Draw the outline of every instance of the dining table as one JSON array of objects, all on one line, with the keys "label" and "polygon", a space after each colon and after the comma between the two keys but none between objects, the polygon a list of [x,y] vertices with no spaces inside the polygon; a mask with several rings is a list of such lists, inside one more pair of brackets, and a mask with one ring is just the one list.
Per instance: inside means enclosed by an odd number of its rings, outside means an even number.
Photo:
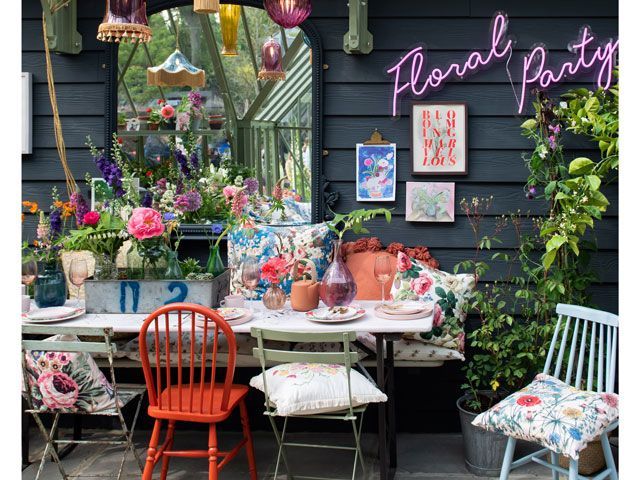
[{"label": "dining table", "polygon": [[[338,322],[312,321],[306,313],[292,310],[288,301],[282,310],[268,310],[261,301],[245,301],[245,306],[252,311],[251,319],[244,323],[231,325],[234,334],[248,334],[254,328],[310,333],[317,332],[367,332],[375,337],[375,351],[358,341],[356,346],[376,360],[376,379],[372,378],[363,366],[359,365],[361,371],[387,395],[388,401],[377,406],[378,414],[379,479],[386,480],[394,478],[397,465],[396,402],[394,392],[394,342],[400,339],[405,332],[427,333],[432,329],[433,313],[418,319],[404,320],[381,318],[377,315],[375,308],[381,302],[368,300],[355,302],[365,312],[361,317],[353,320]],[[47,326],[60,326],[81,328],[88,327],[112,328],[115,333],[137,333],[149,313],[84,313],[78,317],[60,322],[48,322]],[[178,315],[169,315],[169,330],[173,332],[178,330]],[[68,306],[77,306],[77,301],[67,301]],[[182,323],[190,321],[187,316],[181,318]],[[161,321],[158,326],[163,331],[165,327]]]}]

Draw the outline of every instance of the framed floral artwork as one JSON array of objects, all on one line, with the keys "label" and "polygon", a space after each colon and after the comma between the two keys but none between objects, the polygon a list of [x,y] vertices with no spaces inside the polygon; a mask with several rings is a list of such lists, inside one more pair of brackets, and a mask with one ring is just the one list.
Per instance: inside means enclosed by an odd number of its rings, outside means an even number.
[{"label": "framed floral artwork", "polygon": [[436,174],[451,175],[464,175],[468,174],[467,159],[467,107],[465,103],[445,103],[433,102],[427,103],[419,102],[413,104],[411,110],[411,141],[412,175],[432,175]]},{"label": "framed floral artwork", "polygon": [[406,201],[405,220],[411,222],[454,222],[455,218],[455,183],[451,182],[406,182]]},{"label": "framed floral artwork", "polygon": [[357,173],[357,180],[356,184],[357,192],[357,201],[375,201],[380,202],[391,201],[395,201],[396,191],[396,144],[391,143],[376,145],[370,145],[362,143],[356,145]]}]

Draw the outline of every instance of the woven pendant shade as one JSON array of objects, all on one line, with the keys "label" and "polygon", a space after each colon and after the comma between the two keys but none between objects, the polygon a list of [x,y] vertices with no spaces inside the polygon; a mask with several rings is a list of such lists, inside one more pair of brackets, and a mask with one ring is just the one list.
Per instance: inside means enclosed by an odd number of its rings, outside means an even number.
[{"label": "woven pendant shade", "polygon": [[152,37],[152,32],[148,24],[146,12],[146,0],[106,0],[106,11],[102,22],[99,26],[97,36],[98,40],[106,42],[149,42]]},{"label": "woven pendant shade", "polygon": [[275,39],[271,38],[266,41],[262,47],[262,65],[258,75],[259,80],[285,80],[286,75],[282,68],[282,53],[280,44]]},{"label": "woven pendant shade", "polygon": [[302,23],[310,14],[312,9],[311,0],[263,0],[263,5],[270,18],[277,24],[288,29],[296,27]]},{"label": "woven pendant shade", "polygon": [[206,14],[214,13],[218,12],[220,7],[219,0],[194,0],[194,7],[193,9],[195,13]]},{"label": "woven pendant shade", "polygon": [[147,68],[147,84],[153,86],[188,86],[193,88],[205,86],[205,75],[204,71],[193,66],[182,52],[176,49],[161,65]]},{"label": "woven pendant shade", "polygon": [[219,13],[221,34],[223,43],[222,55],[229,56],[237,56],[238,32],[238,28],[241,9],[240,5],[228,4],[221,4]]}]

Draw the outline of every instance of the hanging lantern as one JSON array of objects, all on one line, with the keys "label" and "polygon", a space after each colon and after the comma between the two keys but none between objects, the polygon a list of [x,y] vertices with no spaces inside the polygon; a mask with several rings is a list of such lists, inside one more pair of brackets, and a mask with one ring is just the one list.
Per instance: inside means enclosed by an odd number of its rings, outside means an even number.
[{"label": "hanging lantern", "polygon": [[285,80],[286,75],[282,67],[282,56],[280,44],[275,39],[271,38],[266,41],[262,47],[262,64],[261,69],[258,74],[258,79],[263,80]]},{"label": "hanging lantern", "polygon": [[222,55],[229,56],[237,56],[238,28],[241,9],[240,5],[230,4],[224,4],[220,6],[219,16],[220,18],[220,26],[223,44]]},{"label": "hanging lantern", "polygon": [[146,0],[106,0],[106,11],[102,22],[98,28],[98,40],[106,42],[149,42],[152,37],[152,32],[148,24],[146,12]]},{"label": "hanging lantern", "polygon": [[263,5],[269,16],[275,23],[287,29],[296,27],[302,23],[310,15],[312,7],[311,0],[263,0]]},{"label": "hanging lantern", "polygon": [[219,12],[219,0],[194,0],[193,9],[195,13],[206,14]]},{"label": "hanging lantern", "polygon": [[205,86],[205,74],[203,70],[198,68],[191,64],[184,54],[177,48],[161,65],[147,68],[147,84],[151,86],[188,86],[193,88]]}]

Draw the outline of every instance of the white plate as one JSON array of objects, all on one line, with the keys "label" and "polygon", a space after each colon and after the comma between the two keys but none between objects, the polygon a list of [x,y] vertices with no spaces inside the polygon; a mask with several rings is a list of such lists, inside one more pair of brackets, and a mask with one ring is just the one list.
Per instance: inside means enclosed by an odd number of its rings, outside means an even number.
[{"label": "white plate", "polygon": [[[243,309],[246,311],[241,317],[231,320],[226,321],[230,326],[234,326],[249,322],[253,316],[253,310],[249,309]],[[196,317],[196,325],[200,328],[204,328],[204,320],[200,317]]]},{"label": "white plate", "polygon": [[56,307],[39,308],[28,312],[27,311],[26,315],[29,319],[34,321],[47,320],[57,319],[66,317],[74,313],[76,309],[71,307],[60,306]]},{"label": "white plate", "polygon": [[67,308],[72,311],[67,316],[61,317],[52,318],[42,317],[39,313],[38,316],[39,318],[31,318],[30,314],[40,311],[49,309],[39,309],[22,314],[23,321],[27,323],[53,323],[60,322],[76,318],[86,313],[84,308],[57,307],[51,307],[54,308]]},{"label": "white plate", "polygon": [[[361,318],[366,313],[366,309],[351,306],[343,308],[348,308],[350,313],[334,313],[333,317],[325,310],[331,310],[327,308],[316,309],[306,313],[306,318],[311,321],[322,323],[337,323],[355,320]],[[326,316],[317,316],[313,313],[320,310],[322,314]]]},{"label": "white plate", "polygon": [[429,305],[429,304],[424,303],[416,301],[399,301],[401,302],[388,303],[379,305],[379,309],[383,312],[390,315],[407,315],[416,314],[424,311]]},{"label": "white plate", "polygon": [[250,311],[246,308],[238,307],[222,307],[213,310],[221,316],[228,322],[242,317]]},{"label": "white plate", "polygon": [[344,319],[352,317],[360,310],[359,306],[350,305],[346,306],[322,307],[306,312],[306,316],[322,320],[335,320]]},{"label": "white plate", "polygon": [[416,313],[408,314],[388,314],[382,310],[381,305],[377,305],[374,310],[376,317],[388,320],[416,320],[429,317],[433,311],[433,306],[430,304],[426,304],[422,311]]}]

